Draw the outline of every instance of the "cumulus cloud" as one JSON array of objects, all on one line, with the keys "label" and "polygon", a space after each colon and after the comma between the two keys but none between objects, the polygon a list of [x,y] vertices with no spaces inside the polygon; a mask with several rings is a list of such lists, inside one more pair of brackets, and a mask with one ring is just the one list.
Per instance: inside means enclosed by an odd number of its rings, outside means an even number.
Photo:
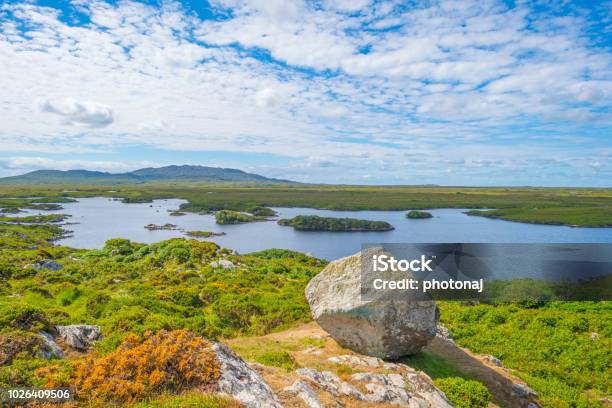
[{"label": "cumulus cloud", "polygon": [[[392,2],[329,0],[318,2],[270,0],[215,0],[205,20],[181,3],[169,1],[159,5],[130,1],[66,1],[66,10],[38,6],[32,1],[13,1],[0,9],[0,143],[6,152],[74,153],[116,151],[144,147],[174,151],[224,151],[274,155],[296,163],[327,153],[321,162],[332,162],[343,171],[325,172],[325,167],[291,167],[301,179],[332,181],[337,177],[358,179],[363,174],[406,181],[436,176],[437,162],[422,160],[417,170],[411,166],[417,158],[406,159],[405,153],[451,160],[444,165],[456,180],[486,180],[491,177],[507,177],[508,150],[548,160],[523,162],[537,178],[556,173],[567,161],[577,175],[594,171],[589,162],[603,163],[596,168],[601,178],[611,171],[599,152],[610,151],[611,55],[593,40],[596,33],[583,7],[559,20],[556,11],[522,2],[513,7],[500,0],[479,0],[415,2],[409,5]],[[63,17],[81,13],[89,23],[82,24]],[[492,161],[485,165],[470,166],[485,155]]]},{"label": "cumulus cloud", "polygon": [[93,102],[83,101],[78,101],[72,98],[64,98],[53,100],[47,99],[39,102],[39,106],[42,111],[60,116],[64,124],[75,126],[82,126],[92,128],[99,128],[108,126],[114,122],[114,115],[112,109],[108,106]]}]

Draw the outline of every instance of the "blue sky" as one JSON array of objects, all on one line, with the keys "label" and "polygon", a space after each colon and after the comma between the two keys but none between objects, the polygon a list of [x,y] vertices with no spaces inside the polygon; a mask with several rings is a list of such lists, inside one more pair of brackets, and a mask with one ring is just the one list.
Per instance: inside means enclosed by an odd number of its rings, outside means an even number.
[{"label": "blue sky", "polygon": [[272,177],[288,178],[306,182],[380,184],[612,186],[612,34],[612,1],[412,1],[334,0],[306,2],[273,0],[102,1],[13,1],[0,2],[0,177],[34,170],[83,168],[119,172],[143,167],[185,163],[239,168]]}]

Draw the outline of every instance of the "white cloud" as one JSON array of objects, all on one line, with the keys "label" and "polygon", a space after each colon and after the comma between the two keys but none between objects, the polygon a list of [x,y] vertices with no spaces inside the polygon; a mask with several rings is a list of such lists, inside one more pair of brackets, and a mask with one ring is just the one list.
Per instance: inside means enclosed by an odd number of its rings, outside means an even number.
[{"label": "white cloud", "polygon": [[44,112],[54,114],[60,116],[64,124],[76,126],[83,126],[93,128],[98,128],[105,127],[113,123],[114,119],[113,110],[107,106],[93,102],[83,101],[78,101],[72,98],[64,98],[56,100],[43,100],[38,103],[40,109]]},{"label": "white cloud", "polygon": [[116,173],[125,172],[152,165],[150,162],[142,161],[136,163],[116,161],[76,160],[69,160],[53,159],[42,157],[19,156],[5,159],[0,158],[0,167],[9,170],[19,170],[18,174],[37,169],[69,170],[82,169],[112,172]]},{"label": "white cloud", "polygon": [[[2,5],[0,20],[0,142],[5,152],[102,152],[140,145],[169,150],[260,152],[292,157],[318,157],[345,167],[344,177],[355,177],[362,170],[363,154],[383,172],[390,171],[385,162],[399,161],[405,152],[419,152],[421,156],[450,156],[468,163],[488,153],[494,166],[502,167],[506,155],[499,149],[478,150],[505,138],[521,144],[520,153],[533,152],[555,164],[563,155],[576,159],[576,166],[587,166],[585,156],[605,164],[596,153],[610,146],[596,136],[609,127],[609,103],[612,93],[611,56],[604,50],[590,46],[583,33],[585,21],[575,16],[562,21],[535,15],[526,2],[511,10],[500,1],[429,2],[421,6],[394,8],[396,3],[330,1],[322,3],[227,0],[214,3],[215,10],[233,9],[224,19],[203,21],[170,1],[159,7],[128,1],[112,3],[79,0],[78,9],[89,16],[92,24],[77,27],[60,20],[58,11],[25,2]],[[408,163],[392,170],[400,178],[416,172]],[[461,166],[450,163],[448,167],[460,175]],[[430,170],[437,170],[436,162],[426,162]],[[560,29],[560,24],[571,25],[573,29]],[[377,174],[372,167],[366,173]]]},{"label": "white cloud", "polygon": [[265,88],[255,93],[255,104],[260,107],[268,107],[276,105],[280,102],[280,98],[278,93],[273,89],[269,88]]}]

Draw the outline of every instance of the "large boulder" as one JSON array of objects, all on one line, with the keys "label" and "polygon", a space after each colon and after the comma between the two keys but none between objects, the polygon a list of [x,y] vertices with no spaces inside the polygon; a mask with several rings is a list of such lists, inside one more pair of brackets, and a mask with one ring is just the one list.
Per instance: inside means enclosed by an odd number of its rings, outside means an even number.
[{"label": "large boulder", "polygon": [[[362,253],[357,254],[332,262],[320,273],[309,282],[305,292],[314,319],[341,345],[363,354],[388,359],[396,359],[403,356],[417,353],[435,337],[439,313],[435,302],[428,298],[423,298],[421,293],[409,291],[400,298],[390,297],[383,293],[363,297],[361,289],[362,277]],[[363,259],[371,259],[372,254],[368,253]]]}]

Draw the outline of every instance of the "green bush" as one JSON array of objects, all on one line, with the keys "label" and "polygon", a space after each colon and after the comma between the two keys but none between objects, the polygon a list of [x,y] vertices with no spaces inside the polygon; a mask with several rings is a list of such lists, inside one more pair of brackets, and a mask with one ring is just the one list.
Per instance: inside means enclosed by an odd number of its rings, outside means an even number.
[{"label": "green bush", "polygon": [[505,366],[516,371],[539,395],[544,406],[559,407],[600,407],[599,399],[610,394],[612,385],[609,380],[609,372],[612,361],[609,353],[611,328],[610,319],[612,307],[612,302],[565,302],[545,302],[536,308],[525,307],[521,304],[467,305],[456,302],[439,302],[442,323],[451,330],[457,344],[479,354],[491,354],[501,359]]},{"label": "green bush", "polygon": [[492,395],[482,383],[472,380],[468,380],[458,377],[450,377],[435,380],[436,386],[442,390],[455,406],[457,408],[485,408],[492,399]]},{"label": "green bush", "polygon": [[276,352],[272,351],[270,352],[266,352],[259,355],[254,359],[258,362],[265,365],[277,367],[285,369],[286,371],[290,371],[294,370],[298,366],[295,360],[290,354],[285,351]]}]

